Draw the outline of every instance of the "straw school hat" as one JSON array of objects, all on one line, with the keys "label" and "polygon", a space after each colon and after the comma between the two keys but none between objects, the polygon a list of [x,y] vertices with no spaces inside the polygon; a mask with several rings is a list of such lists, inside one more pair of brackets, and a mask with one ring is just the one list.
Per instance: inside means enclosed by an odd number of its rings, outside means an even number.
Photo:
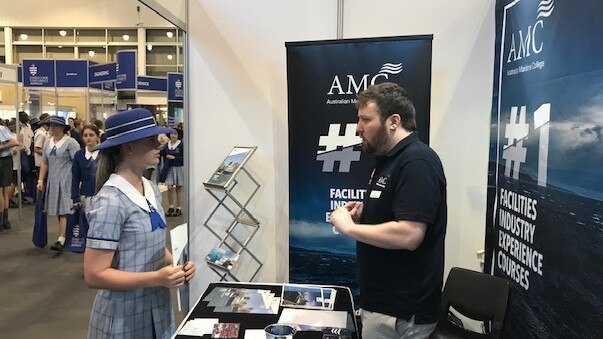
[{"label": "straw school hat", "polygon": [[95,150],[100,150],[130,142],[152,136],[161,134],[174,132],[174,129],[170,128],[157,126],[156,122],[151,112],[143,108],[137,108],[118,113],[108,118],[105,124],[106,127],[105,132],[107,139],[96,147]]},{"label": "straw school hat", "polygon": [[66,131],[70,130],[70,126],[67,124],[66,123],[64,118],[59,116],[51,116],[49,120],[48,119],[47,124],[52,125],[59,125],[64,127]]},{"label": "straw school hat", "polygon": [[40,119],[36,117],[32,117],[34,118],[31,118],[29,122],[31,126],[39,124],[40,120]]}]

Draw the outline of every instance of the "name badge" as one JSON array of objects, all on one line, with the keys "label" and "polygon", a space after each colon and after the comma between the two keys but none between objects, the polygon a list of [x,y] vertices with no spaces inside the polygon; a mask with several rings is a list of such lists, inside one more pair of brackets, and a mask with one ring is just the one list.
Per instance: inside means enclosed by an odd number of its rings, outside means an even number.
[{"label": "name badge", "polygon": [[382,191],[378,191],[374,190],[370,192],[370,198],[380,198]]}]

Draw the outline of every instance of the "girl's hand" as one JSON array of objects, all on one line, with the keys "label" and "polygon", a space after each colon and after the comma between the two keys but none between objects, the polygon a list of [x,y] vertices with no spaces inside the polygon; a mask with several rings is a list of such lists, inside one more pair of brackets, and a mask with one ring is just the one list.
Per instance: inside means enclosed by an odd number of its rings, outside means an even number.
[{"label": "girl's hand", "polygon": [[192,261],[188,261],[185,265],[184,267],[185,277],[185,281],[188,283],[193,277],[196,271],[196,269],[194,264]]},{"label": "girl's hand", "polygon": [[158,280],[158,285],[169,288],[176,288],[180,287],[184,284],[185,280],[185,273],[182,266],[174,266],[168,265],[157,271],[158,275],[159,275]]}]

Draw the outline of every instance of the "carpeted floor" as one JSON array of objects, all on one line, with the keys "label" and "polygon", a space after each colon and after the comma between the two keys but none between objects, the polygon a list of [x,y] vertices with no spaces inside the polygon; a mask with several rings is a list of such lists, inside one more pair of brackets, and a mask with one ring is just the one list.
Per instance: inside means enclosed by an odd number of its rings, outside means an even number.
[{"label": "carpeted floor", "polygon": [[[35,247],[31,240],[32,236],[34,205],[23,205],[22,218],[19,220],[18,209],[10,209],[9,218],[13,229],[0,232],[0,337],[18,339],[45,338],[80,339],[86,337],[89,316],[96,290],[88,289],[83,278],[83,254],[65,252],[58,255],[48,248],[57,238],[58,225],[55,217],[48,217],[48,247],[41,249]],[[177,311],[175,292],[171,291],[177,326],[185,315]],[[184,222],[184,217],[167,217],[169,229]],[[167,201],[165,192],[163,202]]]}]

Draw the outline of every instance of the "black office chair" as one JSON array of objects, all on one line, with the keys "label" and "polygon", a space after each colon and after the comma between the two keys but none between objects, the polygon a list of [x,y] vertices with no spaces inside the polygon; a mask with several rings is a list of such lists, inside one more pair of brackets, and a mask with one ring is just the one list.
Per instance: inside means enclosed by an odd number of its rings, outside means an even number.
[{"label": "black office chair", "polygon": [[[443,293],[439,320],[430,338],[499,338],[500,336],[507,305],[509,290],[509,284],[507,280],[482,273],[456,267],[451,269],[450,273],[446,281]],[[465,329],[461,321],[448,310],[451,306],[457,311],[468,318],[484,322],[487,333],[478,333]]]}]

